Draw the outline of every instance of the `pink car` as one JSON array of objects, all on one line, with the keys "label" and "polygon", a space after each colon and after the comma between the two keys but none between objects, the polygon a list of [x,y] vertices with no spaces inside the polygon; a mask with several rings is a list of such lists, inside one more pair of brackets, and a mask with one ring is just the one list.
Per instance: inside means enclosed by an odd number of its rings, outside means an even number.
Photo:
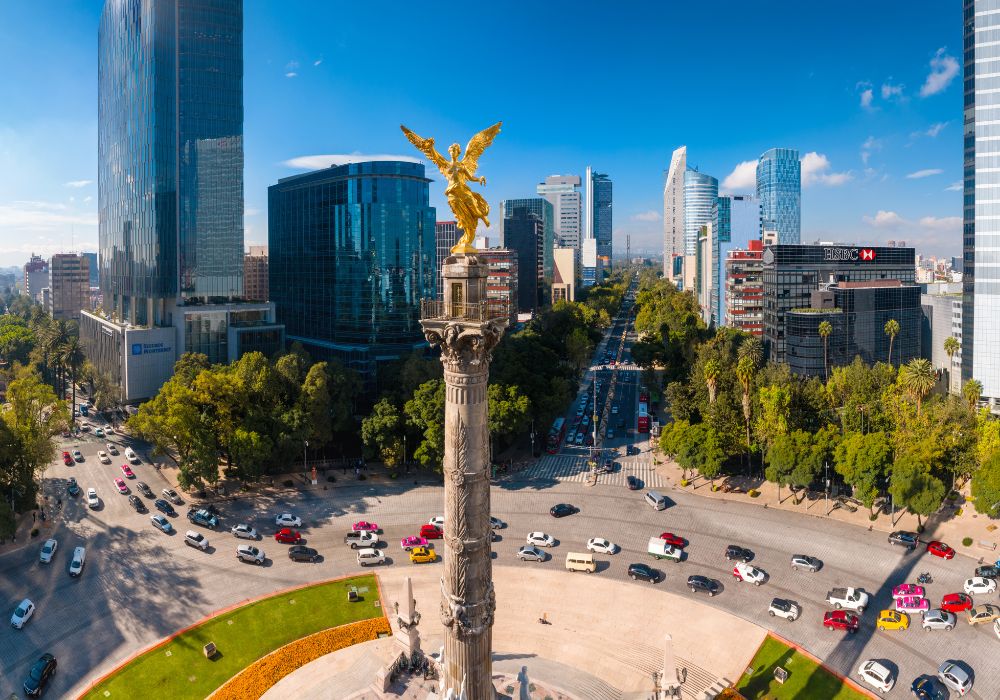
[{"label": "pink car", "polygon": [[896,610],[900,612],[915,613],[921,613],[929,609],[929,601],[925,598],[917,596],[908,596],[896,599],[895,604]]},{"label": "pink car", "polygon": [[912,596],[923,597],[925,593],[924,588],[921,586],[907,583],[896,586],[892,590],[892,595],[894,599]]},{"label": "pink car", "polygon": [[128,478],[135,478],[135,474],[128,464],[122,464],[121,469],[122,473]]},{"label": "pink car", "polygon": [[359,521],[352,526],[352,531],[362,531],[377,532],[379,529],[379,525],[365,521]]},{"label": "pink car", "polygon": [[115,478],[114,483],[119,493],[124,495],[128,493],[129,489],[124,480],[120,478]]},{"label": "pink car", "polygon": [[401,539],[401,546],[404,551],[409,551],[414,547],[425,547],[429,544],[426,538],[418,536],[408,536]]}]

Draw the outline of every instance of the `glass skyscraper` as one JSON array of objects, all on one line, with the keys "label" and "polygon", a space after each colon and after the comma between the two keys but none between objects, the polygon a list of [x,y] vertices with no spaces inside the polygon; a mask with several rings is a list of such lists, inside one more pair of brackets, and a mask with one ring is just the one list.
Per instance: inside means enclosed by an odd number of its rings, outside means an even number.
[{"label": "glass skyscraper", "polygon": [[757,197],[760,203],[762,229],[766,231],[777,231],[778,244],[799,244],[801,240],[800,202],[801,198],[801,167],[797,149],[773,148],[761,155],[756,170],[756,181]]},{"label": "glass skyscraper", "polygon": [[724,195],[718,197],[712,220],[712,265],[711,298],[708,305],[711,310],[711,318],[706,322],[719,326],[725,324],[725,303],[726,261],[731,251],[737,249],[747,249],[751,240],[759,240],[760,224],[759,207],[756,198],[750,195]]},{"label": "glass skyscraper", "polygon": [[588,233],[597,240],[597,257],[606,259],[608,266],[610,266],[612,256],[613,230],[613,183],[607,175],[600,173],[592,173],[589,185],[592,189],[589,215],[592,223],[588,225]]},{"label": "glass skyscraper", "polygon": [[269,188],[269,286],[279,321],[285,325],[288,339],[301,342],[316,359],[337,359],[373,379],[378,361],[397,359],[426,344],[419,320],[421,298],[434,298],[436,276],[435,209],[429,205],[429,181],[422,164],[396,161],[373,161],[348,164],[285,178]]},{"label": "glass skyscraper", "polygon": [[711,222],[713,210],[717,203],[718,195],[718,180],[711,176],[689,168],[684,175],[684,229],[685,255],[696,256],[699,236],[702,227]]},{"label": "glass skyscraper", "polygon": [[106,0],[99,27],[99,148],[100,279],[105,309],[117,318],[139,325],[170,323],[168,303],[203,303],[238,299],[243,293],[243,9],[241,0]]},{"label": "glass skyscraper", "polygon": [[516,210],[523,209],[539,218],[543,224],[543,270],[545,279],[551,281],[553,277],[554,266],[553,259],[553,250],[556,244],[554,207],[546,197],[501,200],[501,221],[504,222],[503,233],[504,246],[510,247],[506,240],[506,219],[514,216]]},{"label": "glass skyscraper", "polygon": [[963,244],[962,380],[975,379],[983,385],[982,397],[995,406],[1000,397],[1000,166],[1000,67],[1000,0],[964,0],[964,165]]}]

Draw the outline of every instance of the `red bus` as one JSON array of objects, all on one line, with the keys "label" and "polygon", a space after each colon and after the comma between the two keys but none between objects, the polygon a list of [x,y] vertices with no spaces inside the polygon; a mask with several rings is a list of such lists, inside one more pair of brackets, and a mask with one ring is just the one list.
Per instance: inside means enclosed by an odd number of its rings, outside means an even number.
[{"label": "red bus", "polygon": [[646,402],[641,402],[639,406],[637,422],[637,432],[642,433],[648,433],[650,430],[650,419]]},{"label": "red bus", "polygon": [[644,403],[648,405],[650,396],[649,395],[649,390],[644,386],[640,387],[639,396],[639,402]]},{"label": "red bus", "polygon": [[551,454],[557,453],[562,442],[565,436],[566,428],[566,422],[563,417],[559,417],[555,421],[547,437],[547,443],[546,450]]}]

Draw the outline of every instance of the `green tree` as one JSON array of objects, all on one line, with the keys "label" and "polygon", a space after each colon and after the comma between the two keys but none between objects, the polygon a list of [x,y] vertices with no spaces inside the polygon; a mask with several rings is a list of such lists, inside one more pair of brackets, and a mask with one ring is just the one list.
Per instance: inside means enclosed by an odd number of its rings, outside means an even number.
[{"label": "green tree", "polygon": [[722,448],[720,437],[716,430],[701,423],[697,428],[694,457],[696,461],[695,467],[701,476],[710,480],[712,489],[714,490],[714,479],[719,473],[726,455]]},{"label": "green tree", "polygon": [[853,432],[846,434],[835,450],[834,468],[854,490],[854,494],[874,515],[874,505],[878,495],[880,486],[892,462],[892,453],[890,441],[885,433],[880,432],[866,433]]},{"label": "green tree", "polygon": [[321,362],[310,367],[304,380],[298,398],[299,407],[305,419],[306,438],[314,449],[320,448],[331,442],[333,434],[332,411],[332,399],[329,388],[329,377],[327,371],[327,363]]},{"label": "green tree", "polygon": [[440,472],[442,470],[444,454],[444,428],[445,386],[443,380],[431,380],[419,386],[410,400],[405,403],[404,410],[407,421],[422,433],[423,439],[413,455],[423,466]]},{"label": "green tree", "polygon": [[888,356],[889,364],[892,365],[892,351],[895,337],[900,333],[900,325],[896,319],[890,319],[885,323],[884,330],[885,334],[889,337],[889,349]]},{"label": "green tree", "polygon": [[982,383],[974,379],[969,379],[964,383],[962,390],[963,397],[966,401],[971,409],[975,409],[981,397],[983,389]]},{"label": "green tree", "polygon": [[832,326],[829,322],[824,320],[819,325],[818,332],[823,341],[824,353],[824,370],[825,380],[829,381],[828,343],[828,339],[832,332]]},{"label": "green tree", "polygon": [[900,369],[899,382],[903,389],[916,403],[918,416],[920,415],[923,401],[933,388],[936,382],[936,373],[929,360],[922,358],[914,358]]},{"label": "green tree", "polygon": [[976,462],[978,466],[982,466],[998,452],[1000,452],[1000,421],[993,417],[988,409],[983,409],[976,415]]},{"label": "green tree", "polygon": [[375,404],[371,414],[362,420],[361,429],[361,436],[363,443],[370,453],[377,455],[390,470],[397,466],[403,459],[403,451],[404,419],[398,408],[387,399],[383,398]]},{"label": "green tree", "polygon": [[0,358],[10,363],[27,364],[36,341],[36,336],[24,319],[16,315],[8,313],[0,316]]},{"label": "green tree", "polygon": [[1000,505],[1000,451],[995,451],[978,469],[973,476],[971,487],[971,493],[974,498],[974,505],[977,512],[991,517],[995,516]]},{"label": "green tree", "polygon": [[949,374],[952,371],[953,359],[956,354],[960,351],[960,344],[957,338],[953,336],[948,336],[943,343],[943,347],[949,359]]},{"label": "green tree", "polygon": [[760,410],[757,415],[755,428],[760,442],[769,448],[774,442],[777,437],[787,435],[789,428],[791,397],[790,391],[785,386],[779,385],[762,386],[759,390],[759,398]]},{"label": "green tree", "polygon": [[708,392],[708,398],[709,404],[715,403],[716,397],[717,383],[721,369],[719,362],[714,359],[710,359],[702,366],[702,372]]},{"label": "green tree", "polygon": [[752,357],[748,355],[743,355],[739,359],[736,369],[736,375],[742,390],[742,409],[746,433],[746,444],[748,452],[751,448],[751,389],[757,368],[755,363]]},{"label": "green tree", "polygon": [[566,352],[574,367],[578,370],[588,366],[595,347],[594,343],[590,340],[585,330],[581,328],[576,328],[569,335],[566,340]]},{"label": "green tree", "polygon": [[889,490],[897,505],[907,509],[918,516],[918,525],[922,525],[921,520],[939,509],[946,493],[946,485],[932,473],[929,465],[913,455],[904,455],[895,461],[889,486]]},{"label": "green tree", "polygon": [[775,436],[765,454],[765,478],[778,486],[778,498],[781,503],[781,486],[791,486],[792,478],[798,459],[799,443],[793,435],[779,434]]},{"label": "green tree", "polygon": [[530,400],[520,392],[518,387],[491,383],[488,388],[488,425],[491,438],[500,440],[502,444],[508,443],[515,437],[526,429],[530,420]]},{"label": "green tree", "polygon": [[76,408],[76,392],[77,380],[79,377],[80,371],[86,359],[78,336],[74,335],[69,337],[61,349],[61,362],[69,370],[71,389],[71,406]]},{"label": "green tree", "polygon": [[249,430],[241,426],[235,429],[229,443],[229,451],[236,466],[238,475],[246,481],[258,481],[266,471],[273,452],[273,445],[268,437],[260,434],[254,430]]}]

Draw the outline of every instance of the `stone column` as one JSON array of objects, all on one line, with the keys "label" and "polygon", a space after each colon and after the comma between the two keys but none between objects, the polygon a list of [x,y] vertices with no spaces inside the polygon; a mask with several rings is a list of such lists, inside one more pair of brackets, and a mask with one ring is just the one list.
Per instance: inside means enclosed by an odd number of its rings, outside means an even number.
[{"label": "stone column", "polygon": [[446,385],[444,478],[445,494],[443,553],[444,575],[441,580],[441,618],[444,625],[444,647],[442,693],[447,697],[469,700],[493,700],[496,695],[492,682],[491,635],[496,600],[492,583],[487,382],[492,350],[499,341],[507,321],[507,310],[487,303],[485,287],[488,268],[473,255],[457,254],[448,258],[443,266],[444,302],[424,301],[421,323],[430,345],[440,347]]}]

